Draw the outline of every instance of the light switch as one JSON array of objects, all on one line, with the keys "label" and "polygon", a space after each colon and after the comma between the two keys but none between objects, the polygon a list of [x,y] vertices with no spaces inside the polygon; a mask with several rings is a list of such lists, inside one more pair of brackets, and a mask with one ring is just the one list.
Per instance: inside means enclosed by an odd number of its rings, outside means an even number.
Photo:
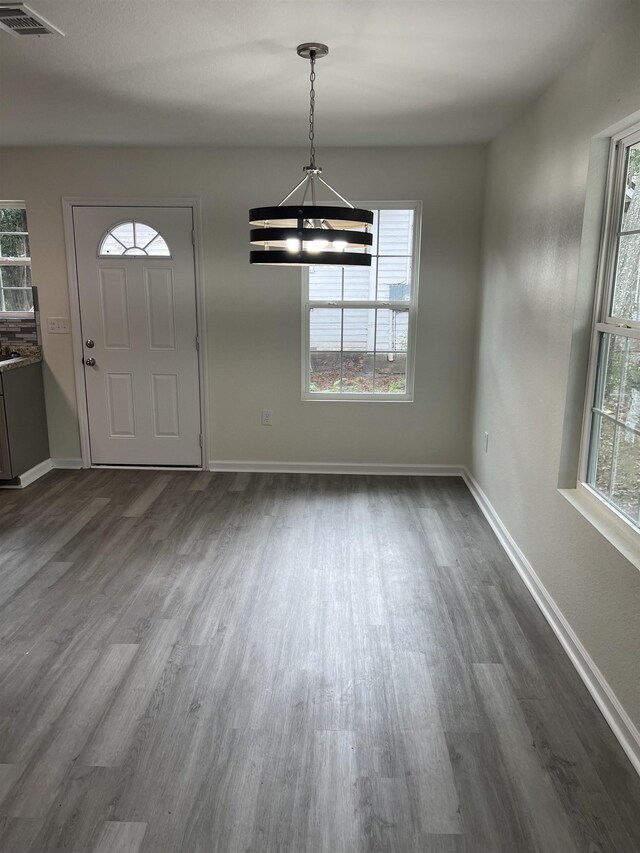
[{"label": "light switch", "polygon": [[59,318],[47,318],[47,331],[52,334],[69,334],[69,319],[65,317]]}]

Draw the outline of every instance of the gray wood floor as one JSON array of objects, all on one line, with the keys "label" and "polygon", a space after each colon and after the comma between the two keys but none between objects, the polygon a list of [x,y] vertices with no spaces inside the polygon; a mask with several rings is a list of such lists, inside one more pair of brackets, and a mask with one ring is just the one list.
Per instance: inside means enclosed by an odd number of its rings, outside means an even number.
[{"label": "gray wood floor", "polygon": [[640,781],[459,479],[97,471],[53,473],[21,492],[0,492],[0,850],[4,851],[97,851],[101,853],[212,853],[216,851],[448,853],[592,853],[640,851]]}]

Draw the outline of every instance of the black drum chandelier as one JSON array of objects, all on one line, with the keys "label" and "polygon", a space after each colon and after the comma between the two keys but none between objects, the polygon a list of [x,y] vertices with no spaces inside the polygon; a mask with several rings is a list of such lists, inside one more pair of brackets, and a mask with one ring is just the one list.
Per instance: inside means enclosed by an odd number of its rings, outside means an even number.
[{"label": "black drum chandelier", "polygon": [[[353,206],[321,177],[322,169],[315,164],[315,60],[328,55],[328,46],[318,43],[305,43],[297,46],[297,55],[310,61],[310,98],[309,121],[310,162],[303,169],[304,177],[283,199],[277,206],[250,209],[250,243],[259,248],[250,250],[250,263],[292,266],[371,266],[371,256],[367,251],[374,241],[370,229],[373,223],[373,212]],[[343,205],[317,203],[318,184],[329,190]],[[288,203],[299,190],[302,194],[299,204]]]}]

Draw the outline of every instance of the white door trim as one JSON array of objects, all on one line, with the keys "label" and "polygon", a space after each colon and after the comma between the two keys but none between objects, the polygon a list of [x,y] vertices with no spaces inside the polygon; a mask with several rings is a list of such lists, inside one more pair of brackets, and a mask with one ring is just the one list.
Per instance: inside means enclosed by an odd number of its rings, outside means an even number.
[{"label": "white door trim", "polygon": [[100,198],[62,197],[66,257],[67,263],[70,318],[81,456],[83,469],[92,467],[89,434],[89,422],[83,362],[83,353],[73,218],[73,207],[175,207],[192,209],[194,240],[194,270],[195,276],[197,333],[199,340],[198,358],[200,397],[200,420],[202,440],[201,457],[201,468],[207,469],[209,456],[209,389],[207,366],[206,311],[204,288],[201,203],[201,198]]}]

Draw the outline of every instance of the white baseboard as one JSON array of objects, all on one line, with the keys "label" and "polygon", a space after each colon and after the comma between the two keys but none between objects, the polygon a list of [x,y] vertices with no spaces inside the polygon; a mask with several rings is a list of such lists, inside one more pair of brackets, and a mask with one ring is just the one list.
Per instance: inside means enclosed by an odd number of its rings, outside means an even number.
[{"label": "white baseboard", "polygon": [[248,461],[222,461],[210,460],[208,469],[213,472],[287,473],[351,474],[368,475],[433,476],[455,476],[462,477],[464,472],[463,466],[455,465],[387,464],[381,463],[335,463]]},{"label": "white baseboard", "polygon": [[473,496],[515,568],[521,577],[564,649],[635,769],[640,775],[640,733],[624,709],[614,692],[577,636],[529,562],[501,520],[484,492],[468,470],[464,468],[463,476]]},{"label": "white baseboard", "polygon": [[53,469],[71,469],[73,470],[82,468],[82,460],[75,458],[52,458],[51,460]]},{"label": "white baseboard", "polygon": [[42,462],[37,464],[17,478],[19,482],[14,484],[0,486],[3,489],[22,489],[38,479],[48,472],[54,467],[51,459],[47,459]]},{"label": "white baseboard", "polygon": [[20,487],[23,488],[25,487],[53,469],[52,459],[46,459],[20,476]]}]

